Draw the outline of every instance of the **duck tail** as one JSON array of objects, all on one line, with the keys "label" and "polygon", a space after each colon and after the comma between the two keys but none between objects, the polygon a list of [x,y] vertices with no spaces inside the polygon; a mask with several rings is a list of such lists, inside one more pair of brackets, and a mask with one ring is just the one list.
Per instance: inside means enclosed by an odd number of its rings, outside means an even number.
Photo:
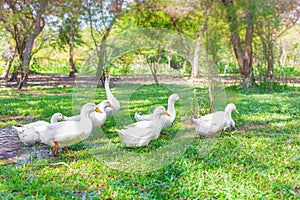
[{"label": "duck tail", "polygon": [[136,120],[137,121],[141,121],[142,119],[142,118],[141,114],[136,112],[134,116],[134,117]]},{"label": "duck tail", "polygon": [[121,130],[116,129],[116,132],[121,136],[125,135],[124,134]]},{"label": "duck tail", "polygon": [[23,132],[24,130],[24,128],[22,127],[12,126],[13,128],[19,132]]},{"label": "duck tail", "polygon": [[198,124],[199,122],[198,123],[199,118],[194,118],[193,116],[192,121],[194,124]]}]

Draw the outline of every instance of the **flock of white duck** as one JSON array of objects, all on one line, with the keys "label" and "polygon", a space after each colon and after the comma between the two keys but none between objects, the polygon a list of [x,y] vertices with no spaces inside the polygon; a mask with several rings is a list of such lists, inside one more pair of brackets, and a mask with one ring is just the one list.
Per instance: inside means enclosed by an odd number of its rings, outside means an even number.
[{"label": "flock of white duck", "polygon": [[[107,118],[111,117],[120,110],[120,105],[118,100],[113,95],[110,90],[109,84],[111,76],[106,73],[105,88],[107,99],[97,105],[93,103],[87,103],[82,107],[79,115],[68,117],[64,116],[60,113],[55,113],[52,117],[50,123],[43,121],[39,121],[24,125],[12,126],[17,130],[20,140],[26,145],[32,145],[40,142],[54,147],[53,153],[57,154],[59,148],[63,148],[67,153],[68,147],[86,139],[91,135],[93,129],[103,125]],[[135,118],[137,122],[129,125],[120,130],[116,130],[120,137],[121,143],[126,147],[138,147],[145,146],[149,148],[148,144],[152,140],[157,139],[160,135],[161,130],[171,126],[176,117],[175,102],[178,101],[182,101],[177,94],[171,94],[168,99],[168,106],[167,111],[162,105],[155,108],[152,114],[147,115],[143,115],[139,113],[135,113]],[[235,123],[231,116],[232,111],[238,112],[234,104],[228,104],[225,109],[225,111],[220,111],[196,118],[192,118],[196,131],[205,136],[209,135],[213,137],[215,133],[230,127],[235,127]]]}]

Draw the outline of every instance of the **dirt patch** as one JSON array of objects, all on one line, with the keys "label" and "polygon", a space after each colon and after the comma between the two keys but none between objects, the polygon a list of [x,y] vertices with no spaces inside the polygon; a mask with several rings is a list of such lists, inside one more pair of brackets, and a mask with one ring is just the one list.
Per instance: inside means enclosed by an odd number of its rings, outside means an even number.
[{"label": "dirt patch", "polygon": [[246,132],[256,130],[259,128],[264,128],[268,126],[268,124],[260,123],[261,122],[257,122],[255,123],[251,123],[246,126],[242,126],[239,130]]},{"label": "dirt patch", "polygon": [[[0,121],[5,121],[3,122],[8,121],[14,120],[19,121],[28,121],[28,123],[30,123],[34,121],[34,118],[30,116],[26,117],[11,116],[13,117],[1,118],[0,116]],[[1,138],[1,134],[0,136]]]},{"label": "dirt patch", "polygon": [[38,160],[49,157],[49,149],[47,149],[47,145],[27,146],[24,145],[19,139],[17,133],[15,129],[11,127],[4,127],[0,129],[0,163],[7,163],[16,162],[18,161],[22,163],[31,163],[33,159]]},{"label": "dirt patch", "polygon": [[[99,81],[93,76],[78,76],[74,78],[71,78],[67,76],[57,75],[39,75],[33,74],[28,77],[27,84],[23,87],[25,91],[27,86],[72,86],[76,83],[76,85],[95,85],[95,82]],[[179,84],[177,83],[181,81],[186,82],[191,84],[194,83],[198,84],[207,83],[208,81],[207,77],[200,77],[196,79],[189,79],[188,77],[178,76],[158,76],[159,83],[174,83]],[[154,83],[154,79],[151,75],[139,76],[127,76],[112,76],[111,83],[121,81],[119,82],[124,82],[128,81],[132,83]],[[214,79],[227,84],[237,84],[241,82],[241,78],[238,76],[215,76]],[[8,81],[8,79],[0,78],[0,86],[4,86],[8,88],[16,88],[18,84],[17,81]],[[275,78],[275,80],[280,82],[287,83],[300,83],[300,78],[285,78],[284,79],[280,78]]]},{"label": "dirt patch", "polygon": [[17,152],[23,144],[19,139],[17,134],[15,130],[11,127],[5,127],[1,129],[0,130],[0,160],[8,160],[16,156],[17,156]]}]

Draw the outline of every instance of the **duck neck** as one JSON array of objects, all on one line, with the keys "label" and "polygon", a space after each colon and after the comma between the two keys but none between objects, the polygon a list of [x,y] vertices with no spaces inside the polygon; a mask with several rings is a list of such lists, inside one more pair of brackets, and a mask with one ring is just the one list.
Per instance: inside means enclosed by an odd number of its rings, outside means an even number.
[{"label": "duck neck", "polygon": [[168,107],[167,112],[172,116],[176,115],[175,114],[175,107],[174,106],[175,102],[170,99],[168,101]]},{"label": "duck neck", "polygon": [[58,122],[57,118],[53,116],[52,115],[50,122],[52,124]]},{"label": "duck neck", "polygon": [[105,85],[105,89],[107,96],[110,96],[111,94],[109,84],[109,78],[106,78],[105,80],[104,87]]},{"label": "duck neck", "polygon": [[80,113],[80,117],[82,119],[79,121],[84,121],[90,118],[89,117],[90,112],[89,112],[84,111]]},{"label": "duck neck", "polygon": [[231,119],[231,112],[233,112],[229,109],[225,109],[225,118],[227,119]]},{"label": "duck neck", "polygon": [[157,128],[164,124],[166,119],[164,115],[153,115],[153,116],[152,120],[154,125],[156,125],[153,127],[157,127]]}]

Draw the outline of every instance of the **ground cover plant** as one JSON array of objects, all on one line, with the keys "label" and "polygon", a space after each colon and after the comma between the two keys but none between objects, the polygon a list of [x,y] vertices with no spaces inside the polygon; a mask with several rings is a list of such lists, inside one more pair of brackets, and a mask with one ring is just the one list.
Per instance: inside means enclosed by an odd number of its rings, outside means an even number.
[{"label": "ground cover plant", "polygon": [[[276,84],[272,85],[262,84],[249,90],[243,90],[234,85],[225,87],[227,100],[236,104],[240,114],[233,114],[233,118],[236,122],[236,130],[220,134],[216,139],[196,137],[179,159],[156,171],[145,173],[129,173],[113,169],[90,153],[89,148],[82,143],[73,146],[68,153],[61,152],[59,157],[54,158],[47,154],[40,159],[38,152],[52,150],[44,145],[37,145],[30,148],[35,150],[26,161],[6,162],[1,163],[0,172],[0,194],[3,199],[30,198],[44,199],[71,198],[79,199],[93,198],[97,199],[110,198],[126,199],[130,198],[145,199],[214,199],[300,199],[300,138],[299,134],[300,126],[300,93],[299,86]],[[72,87],[53,86],[45,87],[33,86],[29,91],[20,91],[4,88],[0,89],[1,102],[0,115],[2,128],[21,123],[26,123],[40,119],[48,121],[52,113],[62,112],[66,115],[72,115]],[[130,96],[130,103],[125,108],[124,112],[133,118],[134,111],[147,112],[149,107],[159,104],[166,106],[166,101],[170,91],[164,87],[153,85],[145,85]],[[180,121],[176,120],[174,125],[166,130],[169,134],[162,136],[157,140],[150,143],[152,149],[148,150],[144,148],[127,150],[139,153],[143,155],[169,143],[181,126]],[[110,140],[115,143],[120,142],[114,129],[121,126],[112,118],[105,122],[103,130]],[[62,165],[55,166],[37,165],[58,162],[66,162],[74,171]],[[198,96],[207,96],[207,88],[195,88]],[[103,88],[97,88],[97,96],[101,99],[105,99],[105,92]],[[177,112],[180,117],[184,111],[180,108],[182,103],[177,102],[175,106],[179,108]],[[208,101],[201,106],[208,109]],[[112,92],[117,91],[115,87]]]}]

